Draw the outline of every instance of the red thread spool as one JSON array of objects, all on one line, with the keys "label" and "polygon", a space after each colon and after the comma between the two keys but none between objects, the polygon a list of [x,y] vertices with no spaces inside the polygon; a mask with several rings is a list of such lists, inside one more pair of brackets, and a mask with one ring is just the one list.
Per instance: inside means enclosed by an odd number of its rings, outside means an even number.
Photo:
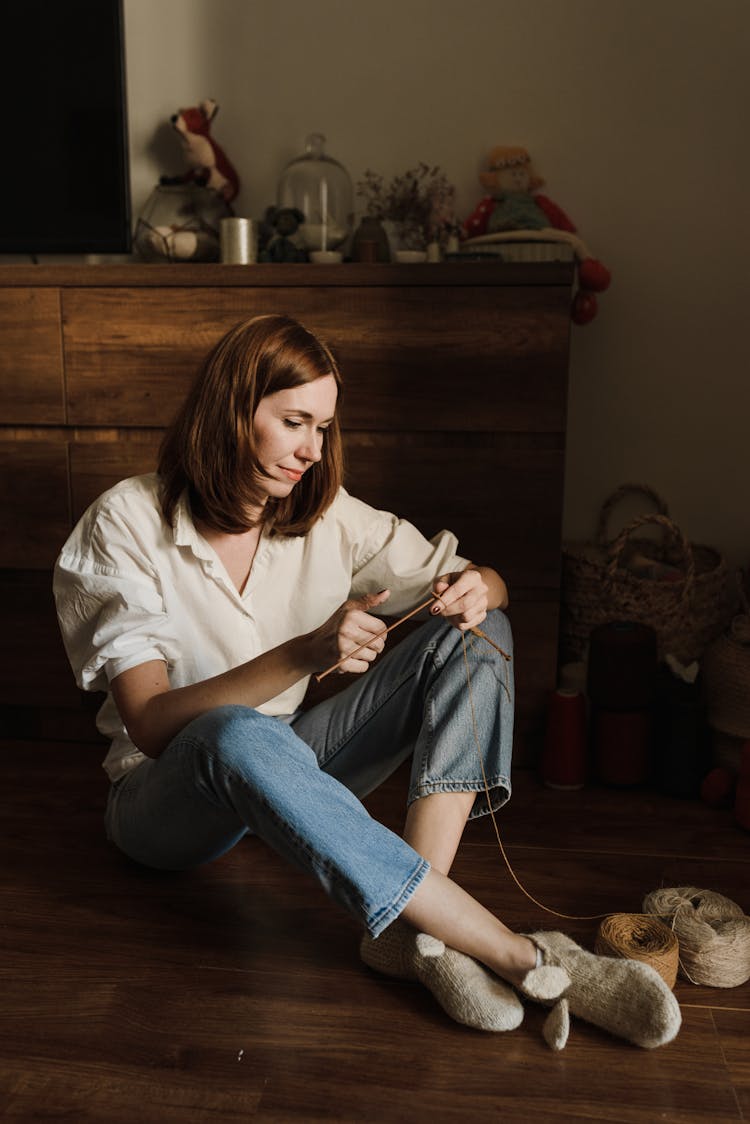
[{"label": "red thread spool", "polygon": [[744,829],[750,831],[750,741],[746,741],[741,751],[739,778],[736,791],[734,811],[735,820]]},{"label": "red thread spool", "polygon": [[731,808],[736,798],[736,776],[727,766],[717,766],[706,774],[702,782],[700,792],[701,800],[712,809]]},{"label": "red thread spool", "polygon": [[543,783],[548,787],[568,790],[579,789],[584,785],[586,776],[587,724],[585,698],[581,692],[559,689],[551,696],[543,751],[541,761],[541,775]]},{"label": "red thread spool", "polygon": [[648,780],[651,770],[653,715],[650,709],[631,711],[613,711],[597,708],[592,716],[592,748],[597,777],[604,784],[619,787],[630,787],[642,784]]}]

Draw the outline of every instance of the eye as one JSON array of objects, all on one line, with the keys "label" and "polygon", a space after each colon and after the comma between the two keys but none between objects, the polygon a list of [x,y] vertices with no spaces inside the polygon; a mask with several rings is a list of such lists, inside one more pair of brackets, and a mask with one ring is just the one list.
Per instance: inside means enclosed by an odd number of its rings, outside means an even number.
[{"label": "eye", "polygon": [[285,418],[284,423],[286,427],[295,430],[300,428],[302,423],[299,421],[289,418]]}]

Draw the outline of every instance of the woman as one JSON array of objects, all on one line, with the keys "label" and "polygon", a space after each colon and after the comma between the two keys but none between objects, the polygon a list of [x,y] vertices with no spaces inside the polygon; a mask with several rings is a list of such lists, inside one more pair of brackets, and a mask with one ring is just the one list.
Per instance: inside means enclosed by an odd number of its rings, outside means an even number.
[{"label": "woman", "polygon": [[[467,819],[508,800],[512,727],[512,684],[504,690],[506,668],[488,643],[461,641],[477,625],[503,650],[511,647],[505,583],[495,571],[461,558],[448,531],[428,542],[409,524],[364,505],[343,491],[341,444],[336,411],[341,389],[339,370],[329,349],[295,320],[272,314],[238,324],[215,346],[162,444],[158,473],[124,481],[100,497],[84,515],[60,553],[55,572],[55,594],[65,646],[80,687],[109,692],[97,722],[112,744],[104,764],[112,784],[106,815],[108,836],[131,859],[161,869],[185,869],[221,856],[249,831],[318,878],[330,895],[358,918],[366,929],[361,955],[381,971],[423,980],[451,1015],[471,1025],[497,1030],[519,1025],[523,1009],[511,984],[529,993],[534,970],[555,957],[540,937],[515,934],[447,877]],[[403,839],[370,818],[359,801],[410,755],[413,762]],[[377,611],[402,615],[427,598],[435,594],[428,622],[371,667],[386,645]],[[368,673],[333,698],[307,710],[300,709],[310,676],[336,664],[336,672]],[[466,687],[466,660],[471,671],[475,736]]]}]

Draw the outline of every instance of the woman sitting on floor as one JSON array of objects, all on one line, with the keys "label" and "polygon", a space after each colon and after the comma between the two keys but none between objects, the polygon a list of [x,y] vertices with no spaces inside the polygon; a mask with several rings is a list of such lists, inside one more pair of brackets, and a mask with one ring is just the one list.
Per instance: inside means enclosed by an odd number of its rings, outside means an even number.
[{"label": "woman sitting on floor", "polygon": [[[394,976],[421,979],[455,1019],[487,1030],[518,1026],[524,1011],[516,991],[549,1003],[564,994],[571,1010],[645,1046],[668,1041],[679,1028],[679,1008],[655,972],[641,964],[604,962],[557,933],[514,934],[448,876],[467,819],[501,806],[509,797],[513,707],[505,663],[487,642],[463,639],[478,624],[498,648],[510,651],[506,585],[495,571],[459,556],[455,536],[445,531],[428,542],[411,524],[365,505],[342,489],[342,454],[337,409],[342,379],[330,350],[297,321],[272,314],[240,323],[216,344],[163,442],[157,473],[125,480],[101,496],[86,512],[62,549],[55,571],[55,596],[66,649],[80,688],[108,692],[97,722],[112,744],[104,764],[112,784],[105,819],[109,838],[132,860],[161,869],[186,869],[219,857],[251,831],[310,874],[364,925],[362,956],[368,964]],[[411,778],[403,838],[371,818],[359,800],[411,757]],[[378,613],[403,614],[435,594],[427,622],[375,663],[386,643]],[[333,666],[361,677],[333,698],[302,711],[309,676]],[[565,1041],[566,1002],[556,1007],[555,1045]],[[469,667],[475,716],[465,684]]]}]

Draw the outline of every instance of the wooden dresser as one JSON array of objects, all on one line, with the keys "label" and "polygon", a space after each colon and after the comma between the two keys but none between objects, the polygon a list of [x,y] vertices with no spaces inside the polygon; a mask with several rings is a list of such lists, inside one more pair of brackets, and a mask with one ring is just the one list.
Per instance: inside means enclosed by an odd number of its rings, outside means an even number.
[{"label": "wooden dresser", "polygon": [[572,266],[565,264],[508,264],[481,262],[432,265],[260,265],[0,266],[0,726],[5,737],[95,741],[94,712],[99,699],[86,699],[75,689],[58,634],[51,595],[51,569],[59,549],[76,519],[99,493],[121,478],[153,469],[161,431],[181,400],[203,354],[235,321],[262,312],[289,312],[329,341],[340,360],[346,384],[342,410],[347,459],[346,487],[366,501],[409,518],[429,536],[446,526],[458,535],[462,554],[497,567],[509,584],[516,646],[517,714],[516,759],[521,765],[533,763],[556,670],[561,528]]}]

